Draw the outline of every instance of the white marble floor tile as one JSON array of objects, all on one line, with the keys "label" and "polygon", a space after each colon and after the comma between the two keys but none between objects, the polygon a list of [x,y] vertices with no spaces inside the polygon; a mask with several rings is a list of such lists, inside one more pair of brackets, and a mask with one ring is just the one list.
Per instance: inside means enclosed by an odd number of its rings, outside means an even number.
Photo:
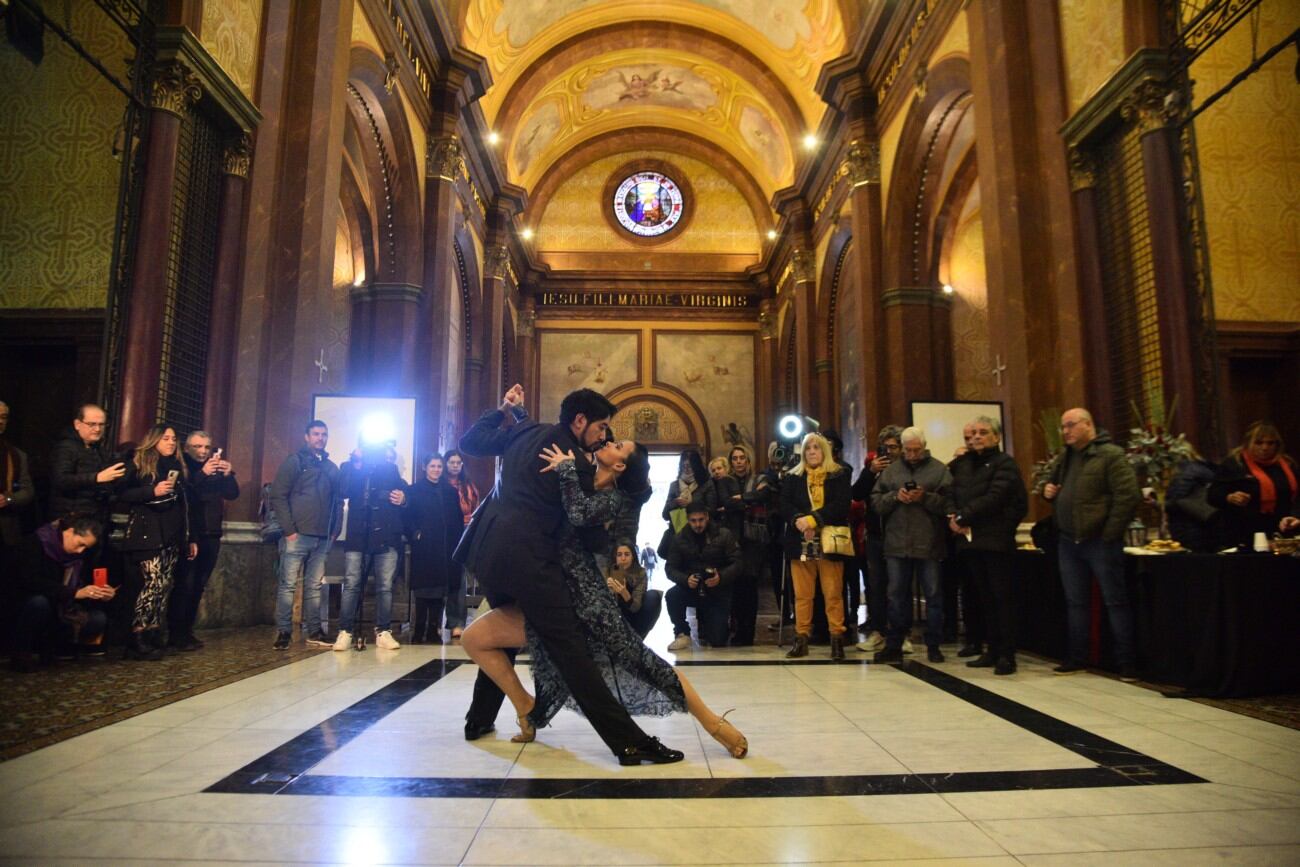
[{"label": "white marble floor tile", "polygon": [[411,828],[397,835],[387,828],[330,824],[322,825],[234,824],[200,822],[158,822],[55,820],[0,829],[0,851],[15,857],[72,857],[91,850],[105,859],[160,859],[178,863],[187,859],[238,860],[248,856],[272,862],[299,862],[330,861],[378,864],[459,863],[475,834],[474,828]]},{"label": "white marble floor tile", "polygon": [[511,743],[508,738],[495,739],[485,738],[469,743],[459,734],[413,738],[407,732],[367,731],[310,769],[311,775],[329,775],[379,777],[447,777],[504,778],[519,756],[523,745]]},{"label": "white marble floor tile", "polygon": [[790,798],[772,798],[601,800],[497,799],[488,814],[483,826],[493,828],[641,828],[782,827],[885,824],[962,821],[964,817],[936,794],[889,796],[851,796]]},{"label": "white marble floor tile", "polygon": [[1207,783],[1180,785],[1136,786],[1030,791],[976,792],[944,794],[943,799],[966,818],[974,820],[1021,819],[1113,815],[1292,808],[1300,808],[1300,795],[1289,795],[1233,786]]},{"label": "white marble floor tile", "polygon": [[[200,793],[160,798],[144,803],[113,807],[80,809],[68,814],[96,821],[189,822],[198,818],[207,823],[237,824],[340,825],[398,829],[413,827],[439,828],[444,827],[476,828],[483,822],[493,804],[491,799],[440,798],[436,799],[334,796],[290,796]],[[954,818],[962,818],[953,811]]]},{"label": "white marble floor tile", "polygon": [[847,775],[906,774],[909,770],[902,762],[869,736],[857,733],[824,733],[795,736],[788,734],[757,735],[749,738],[749,754],[744,760],[737,760],[722,752],[720,747],[709,752],[709,763],[715,777],[843,776]]},{"label": "white marble floor tile", "polygon": [[576,779],[599,778],[709,778],[710,772],[703,745],[698,738],[676,740],[670,746],[685,753],[685,759],[678,763],[659,765],[648,764],[637,767],[621,767],[608,747],[594,734],[569,734],[563,737],[547,738],[542,731],[537,741],[526,745],[509,771],[510,778],[553,778]]},{"label": "white marble floor tile", "polygon": [[1095,767],[1095,762],[1021,729],[1011,727],[984,729],[973,735],[969,730],[934,730],[877,732],[872,735],[876,742],[910,770],[916,773],[1007,770],[1038,770]]},{"label": "white marble floor tile", "polygon": [[1263,846],[1245,845],[1231,847],[1193,848],[1096,853],[1077,853],[1021,856],[1018,862],[1031,867],[1147,867],[1151,865],[1167,865],[1171,867],[1197,867],[1215,865],[1257,865],[1261,867],[1291,867],[1300,862],[1300,846]]},{"label": "white marble floor tile", "polygon": [[757,828],[565,829],[535,829],[523,837],[514,829],[482,828],[466,856],[465,864],[531,864],[596,865],[805,863],[827,861],[867,861],[1000,855],[1007,854],[975,826],[964,822],[934,822],[930,823],[786,828]]},{"label": "white marble floor tile", "polygon": [[1134,815],[980,821],[979,826],[1010,853],[1015,855],[1062,852],[1115,851],[1271,844],[1282,845],[1300,844],[1300,809],[1280,809],[1169,813],[1149,813]]}]

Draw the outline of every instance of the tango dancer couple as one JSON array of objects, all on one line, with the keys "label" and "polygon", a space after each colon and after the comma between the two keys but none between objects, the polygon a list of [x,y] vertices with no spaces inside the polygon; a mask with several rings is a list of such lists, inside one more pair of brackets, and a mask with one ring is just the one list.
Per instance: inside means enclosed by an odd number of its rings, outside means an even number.
[{"label": "tango dancer couple", "polygon": [[[490,734],[505,697],[512,702],[520,732],[511,740],[526,743],[565,705],[582,713],[622,765],[681,762],[684,754],[647,735],[632,719],[632,715],[662,716],[687,710],[733,757],[744,758],[749,747],[745,738],[729,721],[710,710],[685,677],[648,648],[621,614],[592,553],[610,548],[604,526],[616,516],[626,497],[634,500],[648,485],[649,459],[644,445],[607,438],[615,406],[591,388],[574,391],[563,398],[559,423],[550,426],[527,417],[522,386],[515,385],[506,393],[499,408],[485,413],[460,440],[460,450],[475,456],[501,457],[499,481],[474,514],[454,558],[475,574],[492,608],[466,628],[461,644],[480,669],[464,728],[467,740]],[[536,696],[529,694],[514,671],[514,653],[525,645],[532,659]]]}]

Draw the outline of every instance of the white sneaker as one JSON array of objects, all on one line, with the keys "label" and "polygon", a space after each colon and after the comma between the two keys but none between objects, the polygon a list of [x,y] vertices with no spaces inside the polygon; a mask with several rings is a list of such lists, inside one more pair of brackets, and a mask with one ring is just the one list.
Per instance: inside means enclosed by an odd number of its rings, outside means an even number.
[{"label": "white sneaker", "polygon": [[913,646],[909,639],[905,638],[902,644],[902,652],[905,654],[910,654],[914,653]]},{"label": "white sneaker", "polygon": [[352,641],[352,634],[345,630],[340,630],[332,646],[332,651],[346,651],[351,649]]},{"label": "white sneaker", "polygon": [[691,646],[691,639],[689,635],[683,634],[675,637],[671,643],[666,647],[670,651],[675,651],[688,650]]},{"label": "white sneaker", "polygon": [[376,640],[376,647],[380,649],[391,650],[400,649],[401,645],[393,636],[390,630],[377,631]]},{"label": "white sneaker", "polygon": [[866,640],[860,642],[855,645],[858,650],[865,652],[873,652],[881,650],[885,647],[885,640],[879,631],[873,631]]}]

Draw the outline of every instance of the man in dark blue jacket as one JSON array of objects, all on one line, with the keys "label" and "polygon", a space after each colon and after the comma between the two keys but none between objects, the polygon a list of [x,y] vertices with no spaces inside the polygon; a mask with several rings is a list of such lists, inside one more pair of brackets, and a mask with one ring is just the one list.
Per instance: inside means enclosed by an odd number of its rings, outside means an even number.
[{"label": "man in dark blue jacket", "polygon": [[340,614],[340,629],[332,649],[338,651],[349,650],[363,595],[365,574],[374,568],[376,606],[375,645],[382,650],[396,650],[401,646],[391,634],[391,612],[394,580],[398,561],[398,550],[402,545],[403,518],[402,510],[406,503],[407,487],[393,462],[388,460],[384,448],[367,447],[359,452],[341,469],[339,486],[342,498],[348,502],[345,548],[345,575]]}]

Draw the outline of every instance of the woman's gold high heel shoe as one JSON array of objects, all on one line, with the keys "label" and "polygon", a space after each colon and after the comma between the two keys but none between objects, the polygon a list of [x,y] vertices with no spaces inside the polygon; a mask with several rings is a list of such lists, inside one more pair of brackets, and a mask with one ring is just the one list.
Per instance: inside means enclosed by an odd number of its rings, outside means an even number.
[{"label": "woman's gold high heel shoe", "polygon": [[536,730],[527,715],[516,717],[516,721],[520,729],[520,733],[511,738],[511,743],[530,743],[534,741],[536,736]]},{"label": "woman's gold high heel shoe", "polygon": [[713,738],[725,747],[732,756],[739,759],[746,757],[748,750],[748,743],[746,737],[731,723],[726,719],[726,715],[734,710],[734,708],[724,713],[709,733]]}]

